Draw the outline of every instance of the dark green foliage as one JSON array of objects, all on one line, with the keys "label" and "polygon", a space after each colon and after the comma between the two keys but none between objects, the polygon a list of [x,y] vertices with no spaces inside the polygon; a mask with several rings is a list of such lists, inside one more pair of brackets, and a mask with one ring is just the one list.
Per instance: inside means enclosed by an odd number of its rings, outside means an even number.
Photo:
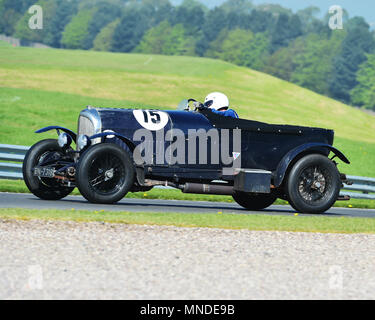
[{"label": "dark green foliage", "polygon": [[272,14],[272,13],[265,11],[253,10],[250,15],[250,17],[248,17],[244,16],[241,22],[240,28],[241,27],[247,29],[249,29],[255,33],[262,32],[269,30],[273,27],[275,19],[274,18]]},{"label": "dark green foliage", "polygon": [[135,2],[126,6],[126,10],[131,11],[137,11],[143,15],[146,19],[147,23],[147,29],[152,27],[167,19],[174,14],[174,8],[168,0],[145,0],[139,1],[135,0]]},{"label": "dark green foliage", "polygon": [[351,99],[353,104],[357,106],[362,106],[366,108],[371,109],[375,111],[375,54],[369,54],[366,62],[360,65],[360,67],[357,73],[357,79],[358,85],[352,90],[351,95]]},{"label": "dark green foliage", "polygon": [[264,66],[265,61],[268,55],[269,45],[269,41],[266,34],[259,33],[255,35],[250,31],[241,29],[236,29],[229,31],[228,29],[224,29],[215,41],[211,43],[210,47],[207,51],[207,56],[224,60],[235,64],[249,67],[254,69],[261,70]]},{"label": "dark green foliage", "polygon": [[83,46],[84,49],[90,49],[93,45],[93,41],[102,28],[112,21],[119,17],[120,13],[120,7],[106,2],[101,2],[95,6],[95,11],[89,24],[88,28],[88,32],[87,36],[84,41]]},{"label": "dark green foliage", "polygon": [[99,51],[110,51],[113,45],[113,35],[116,28],[120,21],[120,19],[115,19],[117,20],[113,21],[103,28],[101,30],[97,36],[96,37],[93,43],[93,49]]},{"label": "dark green foliage", "polygon": [[63,34],[62,32],[61,46],[65,48],[76,49],[83,49],[81,48],[88,49],[84,46],[86,45],[86,40],[89,35],[89,26],[96,11],[95,7],[90,9],[83,9],[79,11],[77,15],[76,14],[65,28]]},{"label": "dark green foliage", "polygon": [[294,15],[290,16],[285,13],[281,13],[278,17],[277,21],[273,28],[271,32],[271,51],[274,52],[283,47],[288,46],[290,42],[301,35],[302,35],[302,25],[300,20],[298,16]]},{"label": "dark green foliage", "polygon": [[201,38],[197,41],[196,53],[202,57],[207,49],[208,49],[210,42],[214,41],[222,30],[227,27],[226,12],[220,8],[216,7],[208,13],[202,26],[201,33]]},{"label": "dark green foliage", "polygon": [[57,1],[57,9],[50,22],[50,25],[48,31],[45,36],[44,41],[47,45],[54,47],[60,47],[61,43],[62,32],[64,31],[65,26],[69,23],[71,19],[77,12],[78,0],[71,0],[70,2],[64,1]]},{"label": "dark green foliage", "polygon": [[332,72],[332,65],[334,57],[338,54],[340,49],[342,40],[345,36],[345,32],[339,32],[337,33],[333,33],[331,38],[323,39],[316,34],[311,34],[302,40],[301,45],[302,49],[298,54],[294,56],[294,70],[289,80],[299,85],[310,89],[319,93],[329,95],[329,89],[327,80],[330,76]]},{"label": "dark green foliage", "polygon": [[176,24],[175,26],[171,26],[167,20],[165,20],[158,25],[148,30],[142,39],[140,43],[134,51],[138,52],[154,54],[173,55],[194,55],[194,45],[195,43],[193,38],[187,36],[187,32],[182,24]]},{"label": "dark green foliage", "polygon": [[35,4],[35,0],[0,0],[0,32],[8,36],[13,34],[16,26],[20,18],[21,18],[31,5]]},{"label": "dark green foliage", "polygon": [[289,81],[291,81],[292,76],[296,68],[296,58],[304,52],[304,44],[302,38],[298,38],[292,43],[287,47],[282,48],[270,56],[264,68],[264,71],[277,77]]},{"label": "dark green foliage", "polygon": [[112,50],[119,52],[129,52],[133,50],[139,43],[144,34],[148,28],[148,24],[147,17],[138,10],[130,10],[125,12],[122,16],[120,21],[115,30],[113,36],[113,43]]},{"label": "dark green foliage", "polygon": [[330,94],[335,98],[344,102],[349,103],[350,101],[350,92],[358,83],[356,78],[356,74],[359,68],[359,66],[367,60],[366,53],[372,53],[375,48],[375,43],[374,38],[369,29],[369,25],[361,18],[353,18],[348,25],[348,30],[347,35],[342,44],[340,52],[334,59],[332,74],[329,84]]},{"label": "dark green foliage", "polygon": [[204,21],[204,15],[205,17],[204,9],[200,5],[192,3],[186,4],[186,2],[180,6],[175,9],[173,13],[168,18],[168,19],[172,25],[181,24],[183,25],[188,35],[196,35],[202,28]]}]

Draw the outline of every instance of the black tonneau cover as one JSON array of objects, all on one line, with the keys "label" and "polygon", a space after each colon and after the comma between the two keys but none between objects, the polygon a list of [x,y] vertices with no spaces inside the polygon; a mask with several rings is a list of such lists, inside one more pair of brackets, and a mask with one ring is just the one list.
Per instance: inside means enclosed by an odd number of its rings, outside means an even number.
[{"label": "black tonneau cover", "polygon": [[309,127],[286,125],[268,124],[262,122],[244,119],[239,119],[231,117],[224,116],[214,113],[209,109],[205,109],[200,112],[206,116],[213,126],[217,128],[228,129],[239,129],[256,132],[269,133],[283,134],[302,135],[307,132],[318,130],[329,131],[326,129]]}]

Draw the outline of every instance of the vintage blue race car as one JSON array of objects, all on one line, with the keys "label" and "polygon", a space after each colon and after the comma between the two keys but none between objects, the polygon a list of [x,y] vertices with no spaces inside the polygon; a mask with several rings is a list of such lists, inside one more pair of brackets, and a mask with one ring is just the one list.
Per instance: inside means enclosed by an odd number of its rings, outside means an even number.
[{"label": "vintage blue race car", "polygon": [[[111,108],[96,108],[89,106],[79,114],[77,134],[70,130],[59,126],[52,126],[41,129],[36,133],[57,129],[58,139],[48,139],[40,141],[31,147],[26,156],[23,165],[24,180],[30,191],[39,198],[53,200],[64,198],[76,187],[88,201],[96,203],[116,203],[129,192],[146,191],[157,185],[172,186],[186,193],[232,195],[235,201],[246,209],[259,210],[270,206],[278,198],[287,200],[298,212],[311,213],[324,213],[338,200],[345,200],[338,195],[346,176],[339,173],[334,157],[348,164],[349,160],[333,146],[334,132],[328,129],[283,125],[275,125],[254,121],[221,116],[201,107],[197,111],[195,99],[181,101],[178,109],[173,111]],[[72,148],[73,141],[77,147]]]}]

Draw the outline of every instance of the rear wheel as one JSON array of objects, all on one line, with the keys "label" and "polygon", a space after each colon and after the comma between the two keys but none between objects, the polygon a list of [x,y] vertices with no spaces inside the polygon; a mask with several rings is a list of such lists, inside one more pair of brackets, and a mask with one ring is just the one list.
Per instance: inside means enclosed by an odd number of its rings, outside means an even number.
[{"label": "rear wheel", "polygon": [[338,198],[341,187],[341,181],[339,172],[335,164],[325,156],[318,154],[313,154],[304,157],[296,162],[289,174],[286,186],[286,190],[289,201],[293,208],[300,212],[307,213],[323,213],[332,207],[332,206]]},{"label": "rear wheel", "polygon": [[76,183],[82,195],[89,201],[95,203],[105,203],[107,204],[114,203],[122,199],[134,184],[135,170],[129,153],[117,145],[110,143],[102,143],[91,147],[81,156],[77,168]]},{"label": "rear wheel", "polygon": [[73,191],[74,187],[67,187],[63,186],[54,178],[42,178],[34,175],[34,168],[37,166],[42,166],[48,163],[52,163],[63,157],[64,153],[55,139],[46,139],[37,143],[31,147],[25,156],[23,163],[23,177],[26,185],[33,194],[38,197],[45,200],[58,200],[63,198],[70,194]]},{"label": "rear wheel", "polygon": [[243,192],[235,192],[233,195],[233,199],[240,205],[245,208],[249,210],[261,210],[266,208],[273,204],[277,198],[277,196],[271,193],[272,194],[251,194]]}]

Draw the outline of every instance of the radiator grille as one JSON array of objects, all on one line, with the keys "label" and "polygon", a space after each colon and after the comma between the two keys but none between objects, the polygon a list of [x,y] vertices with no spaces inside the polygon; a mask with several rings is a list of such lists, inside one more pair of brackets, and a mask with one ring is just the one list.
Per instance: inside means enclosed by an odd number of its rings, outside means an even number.
[{"label": "radiator grille", "polygon": [[96,133],[95,132],[94,124],[87,118],[83,116],[81,116],[79,117],[78,126],[78,136],[83,134],[89,136],[91,136]]},{"label": "radiator grille", "polygon": [[[89,106],[85,110],[81,111],[80,115],[78,119],[78,126],[77,133],[79,138],[81,135],[85,135],[89,137],[90,137],[101,132],[102,128],[101,120],[100,116],[96,108]],[[101,143],[101,138],[97,138],[92,140],[91,139],[91,144]],[[77,147],[77,151],[81,151],[79,150],[78,149],[78,145]]]},{"label": "radiator grille", "polygon": [[[95,130],[94,125],[91,121],[91,120],[86,117],[81,115],[80,117],[79,115],[78,126],[78,131],[77,129],[78,134],[77,137],[79,137],[81,135],[86,135],[89,137],[95,134]],[[77,146],[77,151],[80,151],[78,147],[78,143]]]}]

